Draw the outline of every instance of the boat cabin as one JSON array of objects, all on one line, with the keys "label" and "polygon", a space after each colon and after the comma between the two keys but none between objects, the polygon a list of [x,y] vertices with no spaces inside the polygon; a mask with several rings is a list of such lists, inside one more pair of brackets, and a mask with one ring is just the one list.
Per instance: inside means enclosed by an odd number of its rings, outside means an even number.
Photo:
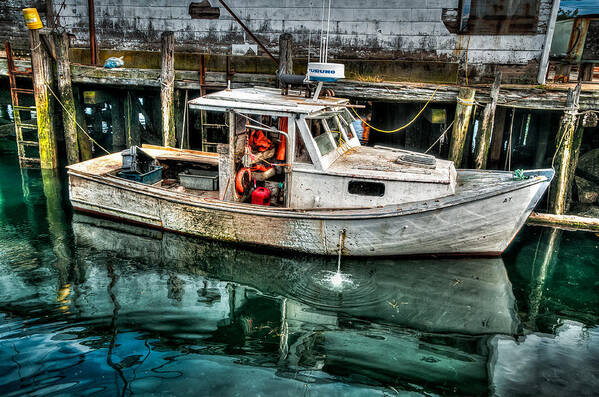
[{"label": "boat cabin", "polygon": [[[355,129],[362,121],[353,117],[348,99],[320,98],[316,102],[292,90],[283,96],[280,90],[267,88],[245,88],[222,91],[191,100],[189,108],[225,114],[227,132],[224,142],[216,145],[216,152],[202,152],[144,145],[143,150],[133,147],[122,153],[122,166],[112,172],[115,176],[147,184],[176,193],[184,194],[201,199],[298,209],[336,209],[369,208],[435,199],[455,194],[456,172],[452,162],[436,159],[435,157],[394,148],[361,146]],[[112,166],[113,155],[105,161]]]},{"label": "boat cabin", "polygon": [[348,100],[340,98],[320,98],[315,102],[298,92],[290,91],[284,96],[279,89],[265,88],[244,88],[220,91],[189,101],[190,109],[225,112],[228,129],[228,143],[218,144],[218,173],[220,197],[225,200],[258,204],[253,191],[257,189],[270,194],[270,205],[297,208],[343,208],[376,207],[437,198],[455,194],[456,172],[452,163],[429,156],[392,148],[361,146],[354,126],[362,121],[355,118]]}]

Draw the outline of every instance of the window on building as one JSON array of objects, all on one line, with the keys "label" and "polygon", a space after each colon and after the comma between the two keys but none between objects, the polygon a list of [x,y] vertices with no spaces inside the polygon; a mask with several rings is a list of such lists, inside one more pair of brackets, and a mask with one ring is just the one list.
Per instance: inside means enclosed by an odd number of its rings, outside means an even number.
[{"label": "window on building", "polygon": [[494,35],[509,34],[537,34],[537,29],[540,0],[460,0],[459,3],[457,27],[460,33],[477,34],[490,34]]}]

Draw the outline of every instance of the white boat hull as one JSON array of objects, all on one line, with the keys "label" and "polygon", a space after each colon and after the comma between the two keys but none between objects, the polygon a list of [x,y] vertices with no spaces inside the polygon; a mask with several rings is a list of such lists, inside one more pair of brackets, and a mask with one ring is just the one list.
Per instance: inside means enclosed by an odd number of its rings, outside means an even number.
[{"label": "white boat hull", "polygon": [[336,255],[341,247],[344,256],[456,255],[498,255],[503,252],[520,229],[546,189],[553,175],[551,170],[529,172],[530,180],[511,182],[511,173],[496,173],[484,171],[459,171],[460,178],[466,179],[476,175],[502,175],[502,182],[471,187],[469,192],[436,200],[373,209],[339,210],[292,210],[210,200],[200,200],[189,195],[166,192],[162,189],[109,176],[86,175],[70,170],[69,175],[70,199],[75,210],[86,212],[200,237],[279,249],[284,249],[315,254]]}]

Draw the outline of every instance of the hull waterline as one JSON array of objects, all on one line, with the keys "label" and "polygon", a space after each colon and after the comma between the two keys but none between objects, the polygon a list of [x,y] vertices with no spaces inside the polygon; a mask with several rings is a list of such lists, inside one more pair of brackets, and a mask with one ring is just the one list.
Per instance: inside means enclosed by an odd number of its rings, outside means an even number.
[{"label": "hull waterline", "polygon": [[[344,256],[478,255],[498,255],[502,253],[523,225],[546,189],[553,175],[551,170],[528,172],[529,180],[510,183],[506,172],[501,183],[476,189],[470,192],[427,202],[410,203],[402,206],[354,210],[315,210],[297,211],[228,203],[215,200],[198,200],[183,194],[175,194],[145,185],[130,182],[113,177],[84,175],[69,171],[70,199],[75,210],[179,233],[217,240],[324,255],[337,255],[340,249]],[[468,178],[486,171],[461,171],[462,178]]]}]

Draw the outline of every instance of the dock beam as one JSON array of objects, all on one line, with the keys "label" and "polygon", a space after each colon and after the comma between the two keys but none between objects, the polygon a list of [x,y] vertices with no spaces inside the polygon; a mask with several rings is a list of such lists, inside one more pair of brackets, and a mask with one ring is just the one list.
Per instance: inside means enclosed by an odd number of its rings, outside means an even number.
[{"label": "dock beam", "polygon": [[161,92],[162,124],[163,146],[176,147],[176,137],[174,111],[174,90],[175,86],[174,53],[174,32],[164,32],[161,37],[162,44],[161,51],[161,73],[160,77],[161,85]]},{"label": "dock beam", "polygon": [[449,160],[454,162],[455,167],[458,168],[461,166],[464,149],[471,116],[474,104],[475,90],[467,87],[461,87],[457,97],[457,102],[449,152]]},{"label": "dock beam", "polygon": [[580,82],[574,90],[569,89],[567,102],[565,111],[561,118],[558,132],[556,136],[556,151],[554,159],[556,165],[555,176],[551,185],[549,199],[551,212],[559,215],[563,214],[568,210],[570,193],[578,158],[579,151],[582,135],[582,128],[577,129],[578,117],[579,99],[581,88]]},{"label": "dock beam", "polygon": [[41,169],[52,169],[57,168],[57,147],[54,126],[54,101],[50,97],[46,84],[50,85],[52,82],[52,67],[51,60],[44,48],[41,41],[39,30],[29,30],[33,76],[33,85],[37,119],[40,160]]},{"label": "dock beam", "polygon": [[53,39],[56,51],[58,84],[60,99],[64,108],[62,110],[62,116],[67,158],[68,164],[74,164],[80,162],[77,134],[76,109],[72,88],[69,55],[69,38],[66,32],[61,33],[53,32]]},{"label": "dock beam", "polygon": [[483,117],[480,130],[476,136],[475,151],[475,169],[485,169],[487,165],[487,161],[493,132],[495,113],[501,80],[502,75],[499,71],[495,76],[495,80],[491,90],[491,102],[486,105],[483,111]]}]

